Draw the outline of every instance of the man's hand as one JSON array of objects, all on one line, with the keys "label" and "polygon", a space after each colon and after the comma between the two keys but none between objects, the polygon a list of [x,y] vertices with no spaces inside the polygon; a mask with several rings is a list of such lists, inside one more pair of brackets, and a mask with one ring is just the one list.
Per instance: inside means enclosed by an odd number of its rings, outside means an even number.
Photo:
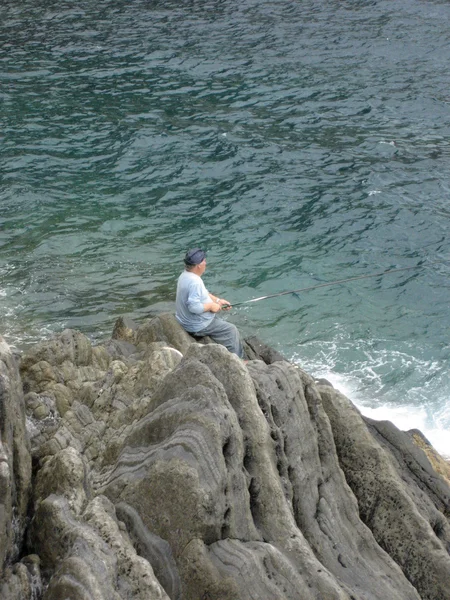
[{"label": "man's hand", "polygon": [[225,299],[218,299],[218,302],[223,310],[230,310],[231,306],[232,306],[230,302]]},{"label": "man's hand", "polygon": [[222,309],[222,307],[218,302],[214,301],[210,302],[208,302],[203,305],[204,307],[204,311],[207,312],[217,313],[218,312]]},{"label": "man's hand", "polygon": [[204,304],[204,308],[205,312],[211,312],[216,313],[223,309],[224,310],[229,310],[232,305],[225,299],[223,299],[210,295],[212,302],[208,302]]}]

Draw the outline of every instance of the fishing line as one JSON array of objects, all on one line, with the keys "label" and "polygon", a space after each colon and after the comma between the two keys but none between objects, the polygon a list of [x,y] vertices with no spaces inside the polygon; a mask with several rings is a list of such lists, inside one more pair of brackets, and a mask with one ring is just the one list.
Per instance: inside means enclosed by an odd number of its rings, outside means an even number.
[{"label": "fishing line", "polygon": [[319,284],[298,289],[268,295],[256,298],[233,304],[226,305],[222,308],[233,308],[242,305],[285,295],[308,291],[314,289],[336,285],[358,280],[369,278],[377,277],[393,273],[416,269],[420,269],[425,267],[425,265],[416,265],[414,266],[388,270],[381,272],[358,276],[340,280]]}]

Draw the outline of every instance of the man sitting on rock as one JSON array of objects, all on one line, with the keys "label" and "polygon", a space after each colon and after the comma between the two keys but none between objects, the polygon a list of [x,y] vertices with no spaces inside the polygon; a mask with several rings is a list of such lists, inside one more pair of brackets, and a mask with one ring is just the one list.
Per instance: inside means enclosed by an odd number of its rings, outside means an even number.
[{"label": "man sitting on rock", "polygon": [[201,248],[194,248],[187,252],[184,259],[185,269],[178,279],[176,298],[176,319],[187,332],[197,337],[209,336],[213,341],[224,346],[231,352],[243,359],[243,348],[239,333],[236,326],[221,319],[215,314],[223,310],[230,309],[230,303],[226,300],[217,297],[208,292],[202,280],[202,276],[206,268],[206,254]]}]

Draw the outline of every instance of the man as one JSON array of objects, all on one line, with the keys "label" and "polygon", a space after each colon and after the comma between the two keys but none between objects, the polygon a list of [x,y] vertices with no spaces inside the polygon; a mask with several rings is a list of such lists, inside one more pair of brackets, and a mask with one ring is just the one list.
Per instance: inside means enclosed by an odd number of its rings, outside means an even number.
[{"label": "man", "polygon": [[223,345],[231,352],[243,359],[243,349],[239,333],[236,326],[219,318],[216,313],[230,308],[230,304],[227,300],[219,298],[209,293],[202,280],[202,276],[206,268],[206,254],[201,248],[194,248],[187,252],[184,259],[185,269],[178,279],[176,299],[176,318],[185,330],[197,337],[208,336],[217,343]]}]

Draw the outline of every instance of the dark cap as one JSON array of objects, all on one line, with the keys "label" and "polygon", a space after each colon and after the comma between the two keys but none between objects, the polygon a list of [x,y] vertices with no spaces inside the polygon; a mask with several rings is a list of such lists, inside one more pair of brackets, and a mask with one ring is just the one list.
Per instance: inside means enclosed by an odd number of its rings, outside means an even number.
[{"label": "dark cap", "polygon": [[204,260],[206,256],[206,252],[199,248],[189,249],[184,258],[184,263],[188,266],[198,265]]}]

